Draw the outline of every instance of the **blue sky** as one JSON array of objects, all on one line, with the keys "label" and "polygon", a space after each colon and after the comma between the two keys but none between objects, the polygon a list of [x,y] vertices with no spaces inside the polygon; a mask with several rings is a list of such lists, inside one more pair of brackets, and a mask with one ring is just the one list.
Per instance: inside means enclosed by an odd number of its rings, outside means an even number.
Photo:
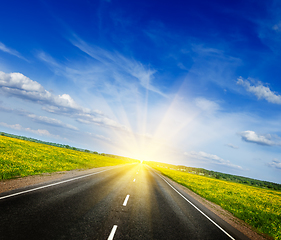
[{"label": "blue sky", "polygon": [[281,67],[281,1],[124,1],[110,0],[91,1],[85,0],[73,1],[23,1],[11,0],[2,3],[0,13],[0,131],[16,134],[102,152],[142,159],[196,167],[281,183]]}]

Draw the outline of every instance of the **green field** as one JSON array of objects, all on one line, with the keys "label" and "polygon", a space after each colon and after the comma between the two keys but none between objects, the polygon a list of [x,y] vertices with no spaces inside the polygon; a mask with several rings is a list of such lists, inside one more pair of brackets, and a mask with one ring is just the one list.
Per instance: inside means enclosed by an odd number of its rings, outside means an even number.
[{"label": "green field", "polygon": [[217,204],[237,217],[255,228],[258,232],[263,233],[276,239],[281,240],[281,191],[270,190],[222,180],[197,175],[161,167],[157,167],[157,164],[149,162],[144,162],[159,171],[164,175],[186,187],[204,198]]},{"label": "green field", "polygon": [[126,158],[109,156],[84,152],[37,143],[8,137],[0,135],[0,180],[39,174],[49,172],[47,173],[62,171],[66,171],[76,169],[86,169],[107,166],[112,166],[120,164],[132,163],[134,160]]}]

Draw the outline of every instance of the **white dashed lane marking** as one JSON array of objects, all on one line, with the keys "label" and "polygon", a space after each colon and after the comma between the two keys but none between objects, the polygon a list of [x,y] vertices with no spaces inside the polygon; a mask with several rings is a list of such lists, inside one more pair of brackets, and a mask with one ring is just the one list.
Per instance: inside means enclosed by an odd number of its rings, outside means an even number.
[{"label": "white dashed lane marking", "polygon": [[113,240],[117,227],[117,225],[114,225],[109,236],[107,240]]},{"label": "white dashed lane marking", "polygon": [[126,206],[129,198],[130,196],[131,195],[127,195],[124,201],[123,206]]}]

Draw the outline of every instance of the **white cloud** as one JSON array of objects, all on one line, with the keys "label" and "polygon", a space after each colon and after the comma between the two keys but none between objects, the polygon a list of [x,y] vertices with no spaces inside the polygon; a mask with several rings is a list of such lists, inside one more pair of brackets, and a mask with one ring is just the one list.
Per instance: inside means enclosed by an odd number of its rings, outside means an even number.
[{"label": "white cloud", "polygon": [[222,165],[233,168],[242,170],[242,167],[231,163],[229,160],[225,160],[217,156],[217,155],[206,153],[202,151],[198,152],[192,151],[188,152],[186,152],[183,154],[187,156],[190,158],[203,161],[206,162],[214,163],[215,164]]},{"label": "white cloud", "polygon": [[276,137],[274,137],[269,134],[265,135],[260,135],[254,132],[255,131],[248,131],[250,130],[239,133],[244,141],[249,142],[255,143],[261,145],[271,146],[278,145],[280,146],[281,144],[279,141],[278,143]]},{"label": "white cloud", "polygon": [[275,167],[273,168],[281,169],[281,163],[278,159],[274,158],[271,163],[267,164],[271,167]]},{"label": "white cloud", "polygon": [[20,73],[5,73],[0,71],[0,91],[4,92],[5,94],[27,100],[44,105],[42,109],[46,111],[60,115],[65,115],[74,118],[82,123],[88,122],[89,123],[94,123],[103,126],[127,131],[128,129],[124,126],[109,118],[104,116],[101,111],[95,110],[91,110],[80,106],[74,101],[70,95],[66,94],[59,95],[55,95],[48,91],[44,89],[42,85],[37,82],[32,80]]},{"label": "white cloud", "polygon": [[8,74],[0,71],[0,85],[3,89],[4,87],[8,88],[12,88],[19,89],[26,91],[29,91],[44,92],[44,88],[38,83],[32,80],[20,73],[10,73]]},{"label": "white cloud", "polygon": [[6,46],[1,42],[0,43],[0,50],[4,52],[8,53],[22,59],[27,61],[20,53],[13,49],[9,48]]},{"label": "white cloud", "polygon": [[252,93],[256,95],[258,98],[259,99],[264,99],[271,103],[277,104],[281,104],[281,95],[276,94],[275,92],[271,91],[269,87],[263,86],[261,82],[257,82],[259,83],[255,85],[251,85],[249,81],[247,80],[243,80],[242,76],[237,79],[237,84],[242,85],[247,91]]},{"label": "white cloud", "polygon": [[20,73],[5,73],[0,70],[0,90],[9,95],[33,101],[44,104],[54,105],[58,107],[64,108],[81,109],[68,94],[59,95],[55,95],[44,89],[42,85],[37,82],[32,80]]},{"label": "white cloud", "polygon": [[56,138],[60,136],[58,136],[50,134],[47,130],[41,129],[34,130],[34,129],[29,128],[25,128],[23,127],[19,124],[10,125],[6,123],[2,122],[0,122],[0,125],[5,127],[21,131],[25,131],[29,132],[42,136],[55,137],[56,137]]}]

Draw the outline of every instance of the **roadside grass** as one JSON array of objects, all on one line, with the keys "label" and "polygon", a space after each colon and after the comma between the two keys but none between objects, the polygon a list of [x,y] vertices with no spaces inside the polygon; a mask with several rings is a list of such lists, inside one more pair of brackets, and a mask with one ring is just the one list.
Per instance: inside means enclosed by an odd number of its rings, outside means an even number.
[{"label": "roadside grass", "polygon": [[226,181],[210,178],[205,176],[201,176],[189,173],[157,167],[153,164],[149,164],[149,162],[144,162],[148,165],[159,171],[166,176],[178,183],[188,188],[202,197],[219,205],[223,208],[231,213],[236,217],[244,221],[255,228],[259,232],[272,237],[277,240],[281,240],[281,191],[271,190]]},{"label": "roadside grass", "polygon": [[3,136],[0,136],[0,180],[39,174],[78,169],[85,169],[108,166],[111,166],[133,162],[128,160],[120,158],[114,158],[106,156],[102,156],[97,154],[89,153],[47,145]]}]

